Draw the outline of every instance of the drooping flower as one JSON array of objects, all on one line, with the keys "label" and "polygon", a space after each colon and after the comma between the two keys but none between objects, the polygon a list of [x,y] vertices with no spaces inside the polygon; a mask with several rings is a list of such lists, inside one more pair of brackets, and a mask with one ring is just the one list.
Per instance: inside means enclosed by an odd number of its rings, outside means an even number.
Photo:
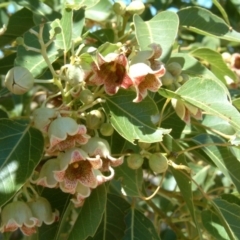
[{"label": "drooping flower", "polygon": [[173,108],[174,108],[176,113],[182,120],[188,124],[190,124],[190,120],[191,116],[198,120],[201,120],[202,118],[202,112],[199,108],[192,105],[188,103],[184,102],[180,100],[174,99],[171,100],[172,104]]},{"label": "drooping flower", "polygon": [[131,65],[129,69],[129,73],[133,80],[137,95],[133,102],[139,102],[143,100],[147,95],[147,90],[154,92],[157,92],[159,88],[160,88],[162,84],[160,78],[161,77],[165,74],[165,67],[161,64],[154,70],[144,63],[137,63],[132,65]]},{"label": "drooping flower", "polygon": [[82,146],[82,149],[86,152],[87,152],[90,157],[100,157],[102,161],[102,166],[99,170],[102,172],[105,172],[110,171],[110,175],[109,176],[105,176],[101,174],[100,175],[99,172],[97,177],[99,182],[105,182],[112,179],[114,175],[114,171],[112,167],[120,166],[123,162],[123,157],[116,158],[112,157],[110,151],[110,147],[107,141],[104,139],[97,137],[92,137],[86,145]]},{"label": "drooping flower", "polygon": [[25,202],[17,201],[13,201],[5,206],[2,211],[1,214],[1,221],[0,232],[12,232],[18,229],[19,228],[23,234],[29,236],[36,232],[36,228],[38,221],[38,220],[33,214],[30,208]]},{"label": "drooping flower", "polygon": [[83,185],[88,188],[95,188],[98,184],[95,171],[96,170],[102,167],[102,161],[99,157],[95,158],[89,158],[86,152],[79,148],[73,148],[63,153],[59,156],[60,162],[60,170],[54,172],[54,176],[57,181],[60,182],[59,186],[63,192],[67,192],[73,194],[74,194],[79,183]]},{"label": "drooping flower", "polygon": [[69,117],[60,117],[56,119],[50,124],[50,125],[48,129],[48,135],[50,140],[50,144],[48,148],[47,149],[47,153],[49,154],[53,154],[56,152],[71,148],[77,146],[81,145],[86,144],[90,136],[86,134],[87,130],[85,126],[83,125],[78,125],[75,120]]},{"label": "drooping flower", "polygon": [[58,183],[58,182],[54,177],[54,172],[60,170],[59,159],[57,158],[56,158],[48,160],[46,163],[44,163],[37,177],[36,175],[35,177],[36,173],[34,173],[30,180],[31,180],[31,182],[45,187],[52,188],[57,187]]},{"label": "drooping flower", "polygon": [[93,63],[93,74],[87,82],[90,84],[99,85],[97,86],[104,85],[105,91],[107,94],[111,95],[116,94],[120,87],[127,89],[128,88],[133,84],[131,77],[128,75],[127,71],[128,61],[125,55],[123,54],[111,53],[107,54],[104,58],[99,52],[97,55],[97,63]]},{"label": "drooping flower", "polygon": [[56,211],[52,212],[51,206],[47,199],[42,197],[38,197],[37,199],[34,199],[28,202],[27,203],[27,204],[30,208],[34,217],[38,219],[37,225],[38,227],[42,226],[42,224],[43,222],[48,225],[49,225],[58,220],[59,218],[59,214],[58,210],[54,210]]}]

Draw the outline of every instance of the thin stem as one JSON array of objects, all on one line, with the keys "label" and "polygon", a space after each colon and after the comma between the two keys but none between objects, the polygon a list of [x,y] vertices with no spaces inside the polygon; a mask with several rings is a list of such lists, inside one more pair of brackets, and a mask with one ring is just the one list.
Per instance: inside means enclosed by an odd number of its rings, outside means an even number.
[{"label": "thin stem", "polygon": [[54,83],[54,79],[47,79],[49,80],[43,79],[34,79],[34,83]]},{"label": "thin stem", "polygon": [[170,98],[166,99],[166,100],[161,110],[159,124],[158,122],[158,127],[160,127],[162,120],[164,111],[171,99]]},{"label": "thin stem", "polygon": [[102,103],[106,102],[105,101],[104,99],[99,98],[97,99],[90,104],[86,106],[81,107],[81,108],[77,111],[81,113],[82,112],[83,112],[88,109],[92,107],[97,104]]}]

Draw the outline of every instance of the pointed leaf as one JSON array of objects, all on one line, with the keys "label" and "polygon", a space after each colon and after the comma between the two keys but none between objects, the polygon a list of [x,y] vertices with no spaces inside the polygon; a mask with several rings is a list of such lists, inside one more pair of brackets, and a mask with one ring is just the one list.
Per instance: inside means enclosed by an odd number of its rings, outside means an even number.
[{"label": "pointed leaf", "polygon": [[143,182],[143,173],[141,168],[134,170],[128,167],[127,162],[128,161],[124,161],[124,163],[120,166],[115,169],[116,174],[115,177],[117,179],[119,178],[121,181],[122,189],[127,196],[138,197],[141,195],[141,190]]},{"label": "pointed leaf", "polygon": [[240,33],[237,32],[233,30],[227,25],[223,19],[215,15],[208,10],[198,7],[187,7],[178,11],[178,15],[180,20],[180,25],[186,28],[187,29],[200,34],[205,35],[213,36],[230,41],[239,42],[240,37]]},{"label": "pointed leaf", "polygon": [[102,218],[105,211],[107,196],[106,188],[104,184],[103,184],[94,189],[91,194],[86,200],[75,222],[68,239],[71,240],[83,240],[90,236],[94,236],[100,223]]},{"label": "pointed leaf", "polygon": [[76,11],[74,11],[73,16],[73,21],[72,23],[73,27],[72,32],[72,36],[73,40],[77,39],[77,38],[81,37],[82,32],[85,22],[85,13],[84,9],[80,9]]},{"label": "pointed leaf", "polygon": [[206,48],[199,48],[191,52],[191,55],[195,57],[205,61],[209,63],[211,68],[211,70],[224,84],[226,81],[226,76],[227,76],[233,80],[235,81],[236,80],[236,76],[230,69],[223,60],[222,55],[217,52],[213,50]]},{"label": "pointed leaf", "polygon": [[230,103],[224,89],[212,79],[192,78],[187,81],[183,86],[178,89],[176,93],[180,95],[181,98],[205,111],[206,113],[214,115],[219,117],[225,120],[231,124],[235,129],[240,130],[240,115],[236,108]]},{"label": "pointed leaf", "polygon": [[134,15],[133,19],[135,27],[136,33],[136,37],[141,50],[146,50],[151,43],[156,43],[161,45],[163,52],[160,58],[162,61],[166,61],[167,57],[169,56],[174,42],[177,35],[179,22],[178,15],[173,12],[167,11],[159,13],[155,16],[149,21],[144,22],[139,15]]},{"label": "pointed leaf", "polygon": [[218,146],[214,146],[213,143],[223,144],[224,142],[219,138],[218,137],[205,134],[201,134],[193,138],[193,141],[197,143],[198,144],[213,144],[208,146],[203,146],[202,149],[212,160],[221,172],[227,177],[233,181],[233,182],[240,193],[240,180],[239,178],[240,164],[239,160],[234,156],[230,148]]},{"label": "pointed leaf", "polygon": [[229,239],[228,235],[226,231],[222,225],[222,224],[218,216],[213,212],[209,210],[205,210],[201,212],[202,223],[203,225],[208,232],[214,237],[219,240],[225,240]]},{"label": "pointed leaf", "polygon": [[40,131],[34,128],[32,128],[28,122],[14,121],[6,119],[0,119],[0,206],[7,202],[22,186],[30,176],[41,158],[43,150],[43,137]]},{"label": "pointed leaf", "polygon": [[106,96],[106,103],[103,104],[104,108],[110,115],[110,120],[117,132],[123,137],[129,141],[133,143],[137,140],[144,142],[149,142],[149,143],[161,141],[162,139],[162,135],[170,132],[170,129],[163,129],[155,127],[151,120],[151,116],[158,114],[158,109],[154,102],[150,97],[146,97],[144,100],[139,103],[134,103],[132,102],[135,96],[135,92],[120,90],[115,96]]},{"label": "pointed leaf", "polygon": [[51,24],[50,37],[51,39],[54,35],[54,29],[56,28],[60,28],[61,30],[62,31],[58,34],[56,36],[54,41],[56,46],[59,49],[63,49],[65,53],[66,52],[70,49],[72,42],[72,25],[73,11],[70,9],[68,8],[63,10],[63,15],[60,21],[59,19],[54,20]]},{"label": "pointed leaf", "polygon": [[105,240],[118,240],[123,238],[126,227],[124,220],[126,210],[130,208],[130,204],[125,200],[121,197],[113,194],[108,194],[107,197],[107,204],[105,214],[95,236],[92,238],[88,238],[88,240],[100,240],[98,239]]},{"label": "pointed leaf", "polygon": [[125,234],[123,238],[123,240],[130,240],[143,239],[160,240],[160,239],[151,221],[143,214],[137,210],[133,208],[130,208],[127,213],[125,220],[127,228]]},{"label": "pointed leaf", "polygon": [[218,209],[218,210],[222,215],[222,216],[224,219],[228,228],[229,228],[229,232],[234,232],[232,233],[236,236],[235,237],[231,237],[231,239],[240,239],[240,229],[238,223],[240,220],[240,206],[237,205],[233,203],[230,203],[222,199],[218,198],[217,198],[213,200],[214,206],[214,207]]}]

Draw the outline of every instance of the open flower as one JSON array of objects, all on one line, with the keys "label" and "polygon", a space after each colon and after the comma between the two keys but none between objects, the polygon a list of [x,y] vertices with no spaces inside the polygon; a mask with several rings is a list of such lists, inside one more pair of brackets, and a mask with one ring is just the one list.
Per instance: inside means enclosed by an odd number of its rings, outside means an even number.
[{"label": "open flower", "polygon": [[48,155],[49,154],[53,154],[56,152],[71,148],[80,145],[86,144],[90,136],[86,134],[87,132],[87,128],[83,125],[78,125],[75,120],[69,117],[60,117],[56,119],[50,124],[48,131],[48,135],[50,140],[50,145],[47,150]]},{"label": "open flower", "polygon": [[154,92],[157,92],[159,88],[160,88],[162,84],[160,78],[161,77],[165,74],[165,67],[161,64],[157,65],[155,62],[154,70],[144,63],[137,63],[130,66],[129,73],[133,80],[137,95],[133,102],[139,102],[143,100],[147,95],[147,90]]},{"label": "open flower", "polygon": [[30,208],[25,202],[17,201],[13,201],[5,206],[2,211],[1,214],[1,221],[0,232],[12,232],[18,229],[19,228],[23,234],[29,236],[36,232],[36,228],[38,221],[38,220],[33,214]]},{"label": "open flower", "polygon": [[182,120],[188,124],[190,124],[190,120],[191,116],[198,120],[201,120],[202,118],[202,112],[199,108],[192,105],[188,103],[184,102],[180,100],[174,99],[171,100],[171,101],[176,113]]},{"label": "open flower", "polygon": [[67,192],[73,194],[74,194],[79,183],[83,185],[88,188],[94,188],[99,184],[96,178],[96,174],[94,170],[98,169],[102,167],[102,160],[99,158],[89,158],[86,152],[79,148],[74,148],[67,151],[59,156],[60,162],[60,170],[54,172],[54,176],[57,181],[60,182],[60,187],[63,192]]},{"label": "open flower", "polygon": [[49,225],[58,220],[59,218],[59,214],[58,210],[54,210],[56,211],[52,212],[51,206],[47,199],[42,197],[37,197],[39,198],[27,202],[27,204],[30,208],[34,217],[38,219],[37,226],[39,227],[41,226],[43,222],[48,225]]},{"label": "open flower", "polygon": [[130,87],[133,83],[131,78],[127,73],[127,69],[128,61],[125,55],[124,54],[110,53],[104,57],[99,53],[97,55],[97,64],[93,62],[93,75],[89,80],[89,84],[102,85],[104,85],[105,91],[107,94],[111,95],[116,94],[119,88],[121,87],[126,89]]}]

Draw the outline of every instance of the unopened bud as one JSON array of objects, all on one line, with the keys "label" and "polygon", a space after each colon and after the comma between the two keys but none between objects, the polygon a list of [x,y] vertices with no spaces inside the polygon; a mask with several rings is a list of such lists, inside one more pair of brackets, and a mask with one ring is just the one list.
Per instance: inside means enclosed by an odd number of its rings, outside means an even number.
[{"label": "unopened bud", "polygon": [[24,39],[21,37],[17,37],[16,40],[17,45],[24,45]]},{"label": "unopened bud", "polygon": [[163,86],[167,86],[171,85],[174,81],[174,78],[172,74],[168,71],[166,71],[165,75],[161,77],[161,81],[163,85]]},{"label": "unopened bud", "polygon": [[83,102],[81,103],[88,104],[89,104],[93,102],[94,101],[94,97],[92,93],[89,89],[85,89],[83,90],[82,90],[79,96],[79,99]]},{"label": "unopened bud", "polygon": [[138,15],[142,14],[145,9],[145,5],[140,1],[133,1],[127,6],[126,10],[127,12],[133,15],[134,14],[138,14]]},{"label": "unopened bud", "polygon": [[142,165],[144,160],[142,156],[139,154],[131,154],[127,159],[127,163],[130,168],[135,170],[136,169],[140,168]]},{"label": "unopened bud", "polygon": [[86,124],[89,129],[98,129],[100,126],[104,121],[104,115],[101,111],[97,110],[93,110],[87,114],[86,119]]},{"label": "unopened bud", "polygon": [[173,76],[177,76],[181,74],[182,68],[182,66],[177,62],[171,62],[171,63],[167,65],[167,69]]},{"label": "unopened bud", "polygon": [[109,123],[103,123],[100,127],[100,131],[103,136],[111,136],[113,134],[114,130],[113,126]]},{"label": "unopened bud", "polygon": [[119,2],[115,2],[113,6],[113,11],[118,15],[123,15],[126,11],[126,4],[124,2],[120,1]]},{"label": "unopened bud", "polygon": [[152,154],[149,159],[149,165],[152,170],[153,171],[157,173],[161,173],[165,172],[168,168],[168,161],[167,159],[163,154],[159,153],[154,153],[156,154]]}]

